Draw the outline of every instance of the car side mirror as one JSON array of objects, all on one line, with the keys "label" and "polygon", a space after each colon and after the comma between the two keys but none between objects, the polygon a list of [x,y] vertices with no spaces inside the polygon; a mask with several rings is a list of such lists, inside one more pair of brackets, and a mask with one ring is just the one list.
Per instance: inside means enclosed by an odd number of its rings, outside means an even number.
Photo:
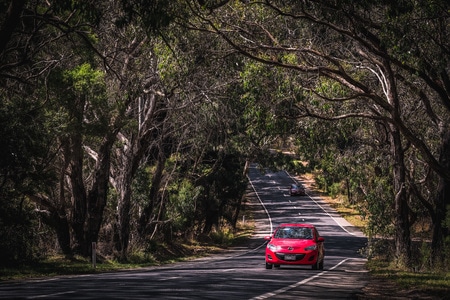
[{"label": "car side mirror", "polygon": [[322,237],[320,237],[316,240],[319,242],[323,242],[326,240]]},{"label": "car side mirror", "polygon": [[265,235],[264,240],[269,241],[272,239],[272,236],[266,236]]}]

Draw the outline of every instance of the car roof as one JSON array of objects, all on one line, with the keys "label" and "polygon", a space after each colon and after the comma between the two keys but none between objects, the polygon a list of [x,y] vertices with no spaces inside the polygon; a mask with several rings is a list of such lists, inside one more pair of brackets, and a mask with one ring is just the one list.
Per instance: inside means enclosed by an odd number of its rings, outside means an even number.
[{"label": "car roof", "polygon": [[303,227],[314,228],[315,226],[311,224],[301,223],[285,223],[281,224],[277,227]]}]

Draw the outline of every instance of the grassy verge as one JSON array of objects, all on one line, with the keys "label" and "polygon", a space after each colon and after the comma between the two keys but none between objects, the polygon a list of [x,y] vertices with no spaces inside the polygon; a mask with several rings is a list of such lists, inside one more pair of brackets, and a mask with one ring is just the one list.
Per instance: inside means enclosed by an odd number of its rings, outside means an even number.
[{"label": "grassy verge", "polygon": [[368,260],[367,266],[371,275],[371,280],[368,285],[364,288],[364,293],[357,299],[445,299],[449,299],[450,283],[450,272],[410,272],[397,268],[390,263],[382,259],[377,259]]},{"label": "grassy verge", "polygon": [[[129,265],[119,264],[112,261],[107,261],[107,260],[97,263],[95,269],[89,260],[85,258],[76,256],[72,258],[68,258],[59,255],[55,255],[40,261],[25,263],[12,267],[2,267],[0,270],[0,280],[11,280],[48,277],[62,275],[85,274],[89,274],[97,272],[105,272],[130,267]],[[138,265],[132,265],[135,267]]]},{"label": "grassy verge", "polygon": [[[441,270],[431,271],[413,271],[405,270],[396,266],[383,255],[379,255],[369,259],[366,265],[371,275],[373,282],[368,286],[367,291],[375,295],[374,299],[388,299],[398,297],[404,297],[414,299],[421,299],[428,297],[427,299],[449,299],[450,283],[450,272]],[[345,218],[352,224],[360,228],[364,228],[364,222],[351,207],[344,207],[334,199],[328,199],[329,203],[333,207]],[[392,288],[385,288],[389,286]]]},{"label": "grassy verge", "polygon": [[236,231],[227,230],[212,233],[201,242],[195,241],[175,241],[170,244],[155,244],[150,252],[137,251],[130,254],[126,263],[122,263],[111,259],[102,258],[98,258],[94,267],[90,259],[79,256],[68,258],[61,255],[54,255],[42,260],[30,263],[26,263],[9,267],[0,267],[0,281],[11,280],[18,280],[70,275],[99,273],[130,269],[135,269],[161,265],[188,260],[224,251],[230,247],[241,244],[247,240],[253,232],[253,222],[247,219],[245,223],[238,222]]}]

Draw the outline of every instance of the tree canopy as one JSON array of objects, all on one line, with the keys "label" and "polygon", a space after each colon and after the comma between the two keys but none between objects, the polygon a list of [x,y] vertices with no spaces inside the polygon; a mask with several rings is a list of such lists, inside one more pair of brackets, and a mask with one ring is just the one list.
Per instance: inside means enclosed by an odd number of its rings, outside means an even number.
[{"label": "tree canopy", "polygon": [[[291,168],[300,173],[306,169],[273,158],[270,149],[290,148],[311,168],[318,172],[317,182],[329,192],[342,194],[369,219],[368,236],[393,235],[396,246],[396,260],[402,265],[411,266],[411,235],[418,221],[431,224],[430,238],[436,264],[444,262],[449,230],[450,155],[449,4],[444,0],[364,1],[203,1],[197,0],[159,1],[0,1],[0,82],[2,135],[1,156],[0,222],[5,224],[0,250],[7,251],[15,229],[21,236],[39,220],[44,222],[64,253],[89,255],[91,242],[99,242],[105,254],[126,259],[131,244],[143,249],[150,240],[167,241],[178,235],[198,236],[236,224],[246,186],[245,167],[252,161],[275,168]],[[31,250],[45,243],[36,235],[26,248]],[[7,218],[11,211],[21,217],[13,219]],[[15,227],[18,219],[24,227]]]}]

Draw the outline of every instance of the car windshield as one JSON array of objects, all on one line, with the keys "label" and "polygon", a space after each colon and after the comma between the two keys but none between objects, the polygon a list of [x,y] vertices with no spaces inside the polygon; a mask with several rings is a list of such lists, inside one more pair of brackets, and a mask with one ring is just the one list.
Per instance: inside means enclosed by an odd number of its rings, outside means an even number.
[{"label": "car windshield", "polygon": [[303,227],[284,227],[277,230],[274,236],[275,238],[296,239],[312,239],[313,237],[312,230],[311,228]]}]

